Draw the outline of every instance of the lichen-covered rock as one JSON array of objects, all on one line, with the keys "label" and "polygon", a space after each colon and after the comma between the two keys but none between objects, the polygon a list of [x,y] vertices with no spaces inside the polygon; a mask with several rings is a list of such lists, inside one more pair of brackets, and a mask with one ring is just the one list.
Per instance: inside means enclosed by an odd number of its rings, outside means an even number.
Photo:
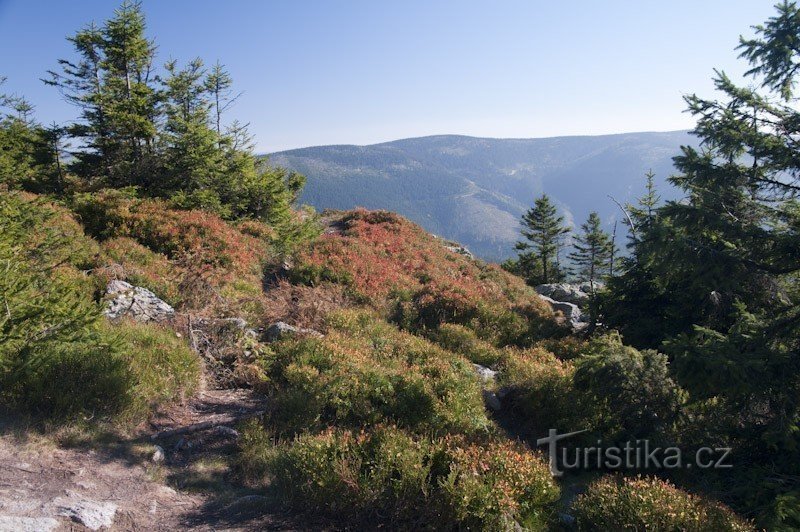
[{"label": "lichen-covered rock", "polygon": [[128,315],[137,322],[157,321],[164,321],[174,316],[175,312],[173,308],[146,288],[136,287],[124,281],[113,280],[108,283],[106,290],[107,303],[104,313],[110,320],[116,320]]},{"label": "lichen-covered rock", "polygon": [[584,306],[589,303],[589,293],[591,289],[588,283],[583,283],[579,285],[564,283],[554,283],[552,284],[544,284],[536,286],[535,289],[540,295],[548,297],[556,301],[571,303],[575,305]]},{"label": "lichen-covered rock", "polygon": [[583,326],[585,318],[580,309],[576,304],[562,301],[557,301],[547,296],[539,296],[548,303],[552,308],[555,311],[561,312],[573,328],[580,328]]},{"label": "lichen-covered rock", "polygon": [[284,322],[276,322],[267,328],[264,333],[264,340],[268,342],[274,342],[286,338],[296,336],[303,336],[322,337],[323,335],[319,332],[313,329],[299,328],[288,324]]},{"label": "lichen-covered rock", "polygon": [[103,502],[73,497],[57,499],[54,503],[58,509],[58,515],[69,517],[87,528],[91,530],[98,530],[105,527],[108,528],[113,524],[117,509],[117,505],[110,502]]},{"label": "lichen-covered rock", "polygon": [[494,380],[498,372],[487,367],[477,364],[473,363],[473,366],[478,376],[484,383],[488,383]]}]

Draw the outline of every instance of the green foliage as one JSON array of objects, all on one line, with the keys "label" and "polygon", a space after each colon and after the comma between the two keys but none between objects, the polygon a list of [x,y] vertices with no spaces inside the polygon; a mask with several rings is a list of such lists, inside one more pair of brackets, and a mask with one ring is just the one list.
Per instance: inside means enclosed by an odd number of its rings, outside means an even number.
[{"label": "green foliage", "polygon": [[572,363],[558,360],[554,355],[541,349],[535,348],[521,351],[507,351],[499,366],[500,385],[510,390],[510,394],[504,402],[515,422],[516,429],[532,439],[545,436],[550,428],[566,432],[591,428],[595,425],[593,404],[582,394],[576,390],[573,380],[575,369]]},{"label": "green foliage", "polygon": [[[797,37],[800,32],[800,10],[793,1],[776,5],[777,15],[756,28],[756,38],[740,40],[741,56],[749,62],[753,85],[740,87],[721,71],[714,80],[722,99],[711,100],[692,95],[685,97],[689,112],[697,118],[695,133],[702,142],[703,150],[685,147],[674,160],[678,173],[670,180],[685,193],[685,199],[658,207],[652,187],[632,215],[636,227],[626,274],[609,284],[610,298],[604,304],[605,322],[620,327],[627,340],[643,346],[660,346],[672,359],[675,379],[689,391],[689,408],[714,408],[705,438],[729,442],[745,464],[726,482],[731,504],[744,509],[774,529],[796,525],[796,514],[785,511],[784,501],[794,501],[800,490],[797,435],[800,430],[800,370],[797,355],[800,344],[800,319],[796,287],[800,263],[800,210],[797,206],[798,170],[796,139],[800,119],[795,92],[798,58]],[[783,476],[776,482],[769,471],[781,471]]]},{"label": "green foliage", "polygon": [[440,433],[455,432],[475,433],[487,431],[489,424],[485,414],[479,384],[471,366],[463,359],[362,312],[342,311],[329,317],[331,332],[323,339],[310,338],[283,342],[275,347],[274,356],[265,361],[274,396],[269,422],[282,431],[293,433],[330,424],[353,427],[366,426],[382,422],[391,422],[415,431]]},{"label": "green foliage", "polygon": [[80,108],[82,121],[70,127],[70,134],[80,139],[88,149],[77,152],[73,170],[80,176],[90,180],[100,180],[112,186],[126,186],[146,183],[154,177],[159,95],[152,75],[155,45],[145,37],[145,22],[140,3],[126,0],[102,27],[90,25],[69,38],[79,56],[77,61],[60,60],[61,74],[50,70],[48,83],[59,88],[70,102]]},{"label": "green foliage", "polygon": [[102,329],[104,334],[119,343],[117,357],[124,362],[124,366],[131,380],[130,388],[126,392],[129,396],[129,401],[123,407],[118,415],[122,419],[136,421],[144,419],[160,406],[177,402],[191,396],[196,389],[200,375],[200,362],[198,357],[189,347],[185,340],[177,336],[174,331],[156,326],[123,323],[113,326],[104,322]]},{"label": "green foliage", "polygon": [[[89,26],[69,38],[79,59],[59,61],[61,72],[51,71],[47,83],[59,88],[68,100],[81,110],[81,121],[67,128],[67,132],[82,142],[70,169],[89,185],[117,188],[138,187],[142,193],[170,199],[175,206],[186,209],[204,209],[228,219],[255,218],[271,224],[287,247],[308,235],[308,224],[296,219],[292,208],[306,180],[301,175],[268,165],[254,156],[252,143],[245,126],[235,122],[223,129],[222,116],[237,98],[230,93],[231,77],[218,62],[208,73],[199,58],[180,68],[175,60],[164,66],[165,75],[155,75],[155,43],[146,37],[144,13],[139,2],[126,0],[101,27]],[[61,132],[54,130],[46,139],[56,159],[59,180],[63,173],[58,157]]]},{"label": "green foliage", "polygon": [[379,427],[370,433],[330,430],[314,436],[303,436],[271,453],[253,451],[252,447],[264,447],[264,437],[249,431],[244,438],[245,453],[258,459],[243,466],[272,472],[273,488],[288,502],[306,510],[320,511],[353,521],[374,524],[375,514],[395,527],[433,529],[455,527],[486,530],[506,530],[518,523],[531,529],[540,529],[546,525],[559,492],[544,461],[539,457],[509,442],[478,444],[457,438],[431,439],[413,437],[393,427]]},{"label": "green foliage", "polygon": [[684,492],[661,480],[653,478],[628,478],[607,476],[591,484],[585,493],[577,497],[571,510],[576,519],[578,529],[590,531],[621,530],[650,530],[658,532],[681,531],[699,532],[711,530],[718,531],[752,531],[757,530],[752,524],[739,517],[728,508],[718,503]]},{"label": "green foliage", "polygon": [[502,352],[489,343],[478,338],[474,331],[461,325],[445,323],[431,333],[431,340],[442,347],[454,353],[460,354],[472,362],[485,366],[493,366],[501,359]]},{"label": "green foliage", "polygon": [[610,335],[594,339],[587,344],[583,356],[576,361],[576,371],[573,378],[576,390],[582,393],[600,413],[600,425],[595,429],[611,441],[631,441],[648,438],[653,441],[668,437],[680,414],[683,394],[670,376],[669,365],[666,356],[651,350],[640,351],[623,345],[619,336]]},{"label": "green foliage", "polygon": [[96,246],[68,219],[58,218],[64,213],[40,201],[6,193],[0,195],[0,306],[0,401],[6,405],[54,419],[73,419],[81,414],[107,416],[122,420],[141,420],[154,407],[175,399],[183,392],[192,389],[198,378],[197,359],[182,342],[165,331],[154,331],[142,326],[113,329],[101,318],[98,304],[92,300],[92,286],[74,267],[84,264]]},{"label": "green foliage", "polygon": [[[45,128],[35,122],[31,116],[33,107],[21,97],[0,94],[0,108],[8,111],[0,114],[0,184],[12,189],[24,189],[37,192],[55,192],[63,189],[58,156],[60,152],[60,142],[61,134],[58,128]],[[0,87],[6,79],[0,77]]]},{"label": "green foliage", "polygon": [[547,195],[543,195],[535,200],[535,205],[522,216],[522,236],[526,239],[515,244],[519,257],[514,267],[518,273],[524,277],[528,283],[534,285],[550,283],[564,280],[566,273],[559,263],[559,255],[564,239],[570,230],[564,223],[564,218],[557,215],[557,211]]}]

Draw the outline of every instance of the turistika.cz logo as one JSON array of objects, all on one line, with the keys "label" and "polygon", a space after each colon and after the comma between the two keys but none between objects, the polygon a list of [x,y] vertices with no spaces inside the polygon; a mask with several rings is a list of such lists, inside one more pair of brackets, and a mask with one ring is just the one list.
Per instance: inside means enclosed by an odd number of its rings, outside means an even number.
[{"label": "turistika.cz logo", "polygon": [[599,439],[596,446],[567,448],[562,446],[560,457],[557,442],[587,432],[587,429],[558,435],[557,429],[550,429],[548,436],[537,440],[537,446],[547,445],[551,472],[555,476],[563,476],[563,470],[587,470],[594,469],[617,470],[698,468],[703,469],[725,469],[733,467],[729,460],[731,449],[724,447],[701,447],[689,456],[677,447],[664,447],[654,446],[646,439],[626,442],[624,446],[603,446]]}]

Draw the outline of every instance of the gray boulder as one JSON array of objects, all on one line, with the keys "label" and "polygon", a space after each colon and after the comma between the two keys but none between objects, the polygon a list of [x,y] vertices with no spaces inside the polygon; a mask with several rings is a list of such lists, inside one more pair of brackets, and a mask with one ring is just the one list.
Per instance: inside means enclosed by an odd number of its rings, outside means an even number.
[{"label": "gray boulder", "polygon": [[445,244],[445,248],[450,251],[464,256],[471,259],[475,258],[472,252],[468,249],[462,245],[453,242],[449,242]]},{"label": "gray boulder", "polygon": [[49,532],[59,528],[59,523],[56,519],[48,517],[30,517],[10,516],[0,515],[0,532]]},{"label": "gray boulder", "polygon": [[497,371],[491,370],[490,368],[477,364],[473,363],[473,366],[478,377],[485,383],[493,381],[497,375]]},{"label": "gray boulder", "polygon": [[556,283],[554,284],[544,284],[536,286],[535,289],[540,295],[548,297],[556,301],[571,303],[580,306],[585,306],[589,301],[590,286],[587,282],[579,285],[564,283]]},{"label": "gray boulder", "polygon": [[582,328],[585,318],[580,309],[576,304],[562,301],[557,301],[550,297],[543,295],[539,296],[548,303],[554,311],[561,312],[569,323],[571,324],[573,328]]},{"label": "gray boulder", "polygon": [[110,527],[113,523],[117,510],[117,505],[110,502],[104,502],[87,499],[69,498],[55,499],[54,503],[58,509],[58,515],[68,517],[81,524],[91,530],[97,530]]},{"label": "gray boulder", "polygon": [[134,286],[124,281],[113,280],[108,283],[106,290],[107,303],[104,313],[110,320],[116,320],[128,315],[138,322],[159,321],[164,321],[174,316],[175,310],[168,304],[159,298],[148,289]]},{"label": "gray boulder", "polygon": [[322,334],[312,329],[300,328],[290,325],[284,322],[276,322],[268,327],[264,332],[264,339],[268,342],[275,342],[287,338],[297,336],[303,336],[322,337]]}]

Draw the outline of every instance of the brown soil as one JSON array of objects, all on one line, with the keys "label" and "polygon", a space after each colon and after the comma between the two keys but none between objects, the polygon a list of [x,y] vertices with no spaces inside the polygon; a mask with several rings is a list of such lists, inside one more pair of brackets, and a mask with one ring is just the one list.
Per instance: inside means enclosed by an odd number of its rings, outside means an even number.
[{"label": "brown soil", "polygon": [[[59,433],[43,437],[13,418],[0,419],[0,532],[88,530],[77,518],[67,516],[70,508],[103,508],[113,514],[111,527],[99,526],[103,530],[315,530],[330,528],[324,524],[302,521],[282,511],[276,502],[237,483],[230,461],[236,450],[236,434],[231,431],[238,420],[256,415],[265,408],[264,398],[244,389],[222,390],[205,389],[184,405],[159,414],[145,427],[131,438],[93,436],[82,442],[80,434]],[[153,461],[156,444],[164,450],[164,460]],[[184,431],[179,434],[157,436],[171,430]]]}]

